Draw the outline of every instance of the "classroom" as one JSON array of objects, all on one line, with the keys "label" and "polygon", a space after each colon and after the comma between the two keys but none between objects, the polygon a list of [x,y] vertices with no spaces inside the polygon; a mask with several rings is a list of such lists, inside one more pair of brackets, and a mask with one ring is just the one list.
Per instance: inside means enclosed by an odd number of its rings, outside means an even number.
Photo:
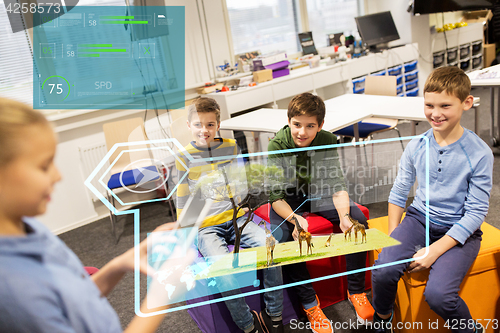
[{"label": "classroom", "polygon": [[[496,0],[251,0],[68,0],[56,2],[4,0],[0,6],[0,160],[0,279],[7,281],[0,292],[0,332],[260,332],[487,332],[500,333],[500,57],[500,3]],[[35,170],[28,163],[40,155],[46,162]]]}]

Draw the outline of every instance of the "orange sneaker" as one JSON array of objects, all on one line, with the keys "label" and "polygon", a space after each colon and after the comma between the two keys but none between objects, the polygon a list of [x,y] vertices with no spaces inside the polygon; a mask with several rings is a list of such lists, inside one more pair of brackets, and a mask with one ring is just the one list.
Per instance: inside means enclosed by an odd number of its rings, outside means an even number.
[{"label": "orange sneaker", "polygon": [[354,307],[357,317],[359,324],[365,324],[373,321],[374,310],[372,306],[368,300],[365,293],[356,294],[350,295],[348,290],[348,298],[351,303]]},{"label": "orange sneaker", "polygon": [[304,309],[304,310],[309,321],[311,326],[310,328],[312,332],[317,333],[334,333],[331,321],[327,318],[320,307],[320,303],[318,298],[316,294],[316,300],[317,298],[318,305],[309,309]]}]

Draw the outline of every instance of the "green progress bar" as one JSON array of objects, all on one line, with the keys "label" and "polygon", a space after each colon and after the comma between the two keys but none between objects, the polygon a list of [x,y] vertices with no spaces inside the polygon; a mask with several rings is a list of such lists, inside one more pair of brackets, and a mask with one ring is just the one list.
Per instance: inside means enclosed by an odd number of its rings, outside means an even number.
[{"label": "green progress bar", "polygon": [[100,16],[100,19],[119,19],[117,20],[124,19],[134,19],[134,16]]},{"label": "green progress bar", "polygon": [[99,23],[104,24],[147,24],[150,22],[146,21],[102,21]]},{"label": "green progress bar", "polygon": [[100,55],[98,54],[79,54],[79,57],[100,57]]},{"label": "green progress bar", "polygon": [[94,53],[99,52],[127,52],[127,49],[79,49],[79,52],[90,52]]},{"label": "green progress bar", "polygon": [[112,47],[112,44],[79,44],[78,47]]}]

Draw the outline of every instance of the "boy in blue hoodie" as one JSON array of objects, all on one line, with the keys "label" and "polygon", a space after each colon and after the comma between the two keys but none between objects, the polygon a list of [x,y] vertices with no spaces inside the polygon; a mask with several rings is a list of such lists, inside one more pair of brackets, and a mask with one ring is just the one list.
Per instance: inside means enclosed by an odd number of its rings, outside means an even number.
[{"label": "boy in blue hoodie", "polygon": [[[484,330],[476,326],[465,303],[458,295],[461,283],[479,251],[482,233],[480,227],[487,213],[492,182],[493,155],[491,150],[477,135],[461,126],[460,122],[463,111],[470,109],[474,99],[470,94],[471,84],[467,75],[459,68],[451,66],[436,69],[429,76],[424,86],[425,114],[432,128],[408,144],[402,156],[398,174],[389,197],[389,234],[403,244],[383,249],[372,271],[373,302],[376,313],[373,319],[377,333],[392,332],[391,323],[398,282],[405,270],[409,273],[431,268],[424,295],[428,305],[452,327],[452,332],[469,333]],[[416,195],[401,223],[408,194],[415,181],[419,180]],[[426,183],[426,141],[429,147],[429,181]],[[396,262],[414,257],[414,261],[375,269],[380,265]],[[429,234],[426,233],[426,214],[429,214]],[[428,236],[430,245],[425,247]]]}]

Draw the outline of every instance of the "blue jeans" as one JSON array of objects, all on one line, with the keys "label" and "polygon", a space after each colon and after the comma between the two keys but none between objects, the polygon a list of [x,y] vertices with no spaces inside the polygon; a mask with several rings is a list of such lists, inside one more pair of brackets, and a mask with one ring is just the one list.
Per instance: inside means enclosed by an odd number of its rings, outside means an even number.
[{"label": "blue jeans", "polygon": [[[198,237],[198,248],[204,257],[222,256],[229,253],[227,245],[235,242],[235,233],[232,220],[224,223],[200,229]],[[224,301],[228,308],[234,321],[239,328],[243,330],[250,328],[253,324],[253,317],[251,312],[243,297]],[[266,232],[251,220],[245,227],[241,236],[241,247],[246,248],[265,246],[266,236]],[[283,292],[281,289],[264,293],[264,301],[266,305],[266,311],[271,316],[281,316],[283,309]],[[283,285],[281,267],[266,268],[263,273],[264,279],[264,287],[267,288]],[[238,285],[233,275],[229,274],[218,278],[217,284],[228,286]],[[223,297],[241,294],[239,288],[221,293]],[[247,217],[242,215],[237,221],[238,228],[244,223]]]},{"label": "blue jeans", "polygon": [[[425,298],[431,309],[445,320],[450,320],[450,324],[455,320],[468,323],[472,319],[467,305],[458,294],[461,283],[470,267],[476,258],[479,251],[482,233],[479,228],[468,238],[464,245],[458,244],[439,257],[431,266],[424,294]],[[425,227],[425,216],[411,206],[403,220],[391,234],[391,236],[402,243],[401,245],[384,248],[375,262],[372,273],[373,307],[379,314],[386,315],[392,312],[397,290],[397,283],[410,263],[397,264],[377,269],[378,265],[395,262],[405,259],[412,258],[419,248],[425,247],[426,232]],[[429,243],[431,244],[445,235],[450,227],[429,223]],[[474,331],[468,327],[464,329],[452,330],[452,332],[468,333]]]},{"label": "blue jeans", "polygon": [[[288,222],[282,223],[284,219],[277,214],[271,207],[270,214],[270,220],[273,230],[277,229],[273,234],[279,242],[293,241],[292,233],[295,226]],[[288,281],[292,283],[311,279],[305,262],[283,266],[283,274]],[[303,305],[316,301],[316,293],[311,283],[306,283],[292,287],[294,291]],[[348,290],[351,295],[365,292],[365,272],[347,275],[347,282]],[[366,252],[360,252],[351,254],[345,256],[346,264],[346,271],[361,269],[366,267]],[[302,214],[305,212],[311,212],[311,205],[309,201],[304,204],[305,198],[288,196],[285,200],[297,214]],[[336,208],[333,203],[319,210],[315,210],[314,213],[328,220],[333,224],[339,225],[340,221]],[[366,217],[352,200],[350,200],[350,213],[352,217],[360,222],[368,229]],[[332,280],[332,283],[337,283],[338,280]]]}]

